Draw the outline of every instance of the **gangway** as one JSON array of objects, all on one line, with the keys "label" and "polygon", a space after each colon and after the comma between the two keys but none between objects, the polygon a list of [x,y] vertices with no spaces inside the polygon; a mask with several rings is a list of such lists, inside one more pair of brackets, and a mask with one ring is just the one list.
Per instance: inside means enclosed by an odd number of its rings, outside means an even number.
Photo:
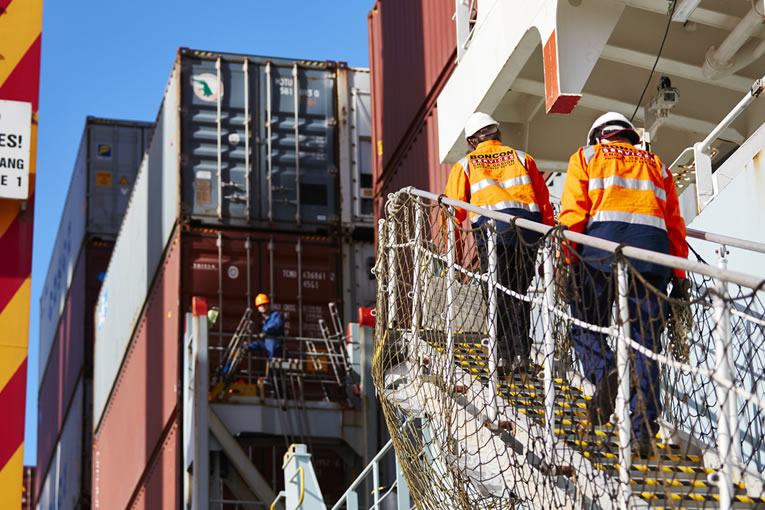
[{"label": "gangway", "polygon": [[[761,278],[725,270],[727,250],[721,245],[717,267],[625,246],[515,218],[408,187],[388,197],[385,219],[379,221],[378,256],[375,272],[378,282],[376,346],[373,373],[388,425],[417,508],[765,508],[765,447],[760,430],[765,420],[765,398],[760,381],[765,371],[765,283]],[[690,302],[672,300],[658,290],[677,312],[691,311],[690,328],[663,334],[667,349],[658,355],[631,340],[627,292],[630,259],[645,260],[686,271],[693,284]],[[616,263],[614,326],[602,327],[576,320],[556,295],[553,261],[563,239],[609,251]],[[524,294],[499,286],[497,259],[490,258],[488,273],[477,268],[474,235],[486,235],[490,254],[497,232],[462,231],[452,219],[455,206],[541,234],[538,249],[541,274]],[[615,412],[606,423],[589,423],[585,410],[593,389],[570,360],[566,330],[573,325],[607,335],[616,352],[620,383]],[[633,350],[639,351],[661,367],[663,411],[657,443],[648,456],[632,452],[629,401],[632,389],[627,376]],[[497,365],[496,292],[481,290],[488,287],[531,303],[535,364],[525,373],[498,375]],[[764,247],[725,237],[726,245],[752,250]],[[690,233],[719,243],[722,237]]]}]

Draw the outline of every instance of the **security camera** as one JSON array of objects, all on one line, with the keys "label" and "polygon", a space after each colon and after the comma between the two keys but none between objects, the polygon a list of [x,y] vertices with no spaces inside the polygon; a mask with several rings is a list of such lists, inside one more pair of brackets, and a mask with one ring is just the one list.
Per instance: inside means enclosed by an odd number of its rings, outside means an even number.
[{"label": "security camera", "polygon": [[662,76],[657,87],[657,94],[649,101],[648,106],[649,111],[655,112],[656,116],[660,118],[664,117],[668,114],[670,109],[674,107],[679,101],[679,92],[677,88],[672,87],[670,79],[666,76]]}]

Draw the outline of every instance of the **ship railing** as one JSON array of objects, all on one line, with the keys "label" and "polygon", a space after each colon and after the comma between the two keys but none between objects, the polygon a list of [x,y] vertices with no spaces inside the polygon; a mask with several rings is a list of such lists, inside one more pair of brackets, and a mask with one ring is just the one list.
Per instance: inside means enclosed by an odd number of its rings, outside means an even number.
[{"label": "ship railing", "polygon": [[698,142],[682,151],[669,168],[675,179],[679,194],[691,184],[695,183],[697,199],[697,214],[721,191],[713,176],[713,165],[712,160],[717,153],[713,145],[725,132],[730,126],[765,89],[765,76],[754,81],[750,89],[745,95],[702,141]]},{"label": "ship railing", "polygon": [[[362,484],[367,484],[371,475],[371,486],[372,504],[366,507],[371,510],[380,509],[384,504],[384,508],[394,508],[398,510],[409,510],[411,506],[409,491],[404,475],[393,448],[393,439],[390,439],[379,451],[330,510],[339,510],[343,508],[347,510],[359,510],[359,490],[363,490]],[[381,467],[382,463],[390,460],[391,455],[395,457],[395,478],[391,483],[383,484],[384,471]],[[396,500],[392,505],[387,499],[395,495]]]},{"label": "ship railing", "polygon": [[[219,360],[218,369],[213,378],[213,399],[225,399],[235,395],[257,395],[261,397],[277,395],[276,386],[278,381],[284,395],[285,389],[289,400],[294,400],[302,393],[300,400],[346,402],[349,397],[351,374],[347,364],[346,337],[318,338],[291,336],[273,337],[281,341],[283,346],[282,352],[269,359],[265,351],[249,350],[249,342],[257,336],[232,334],[231,341],[224,345],[208,345],[211,360]],[[288,388],[295,385],[294,392]]]},{"label": "ship railing", "polygon": [[[456,501],[455,507],[484,506],[493,498],[508,498],[542,508],[562,508],[554,495],[562,482],[551,474],[575,473],[574,482],[584,498],[605,508],[630,508],[635,501],[630,482],[635,469],[648,469],[633,454],[632,420],[653,421],[645,399],[660,390],[662,440],[684,444],[685,452],[694,451],[709,473],[708,482],[718,487],[719,508],[729,509],[745,486],[747,496],[762,494],[765,466],[765,380],[765,280],[758,276],[726,270],[726,251],[722,249],[716,266],[624,245],[519,218],[413,188],[406,188],[388,196],[385,219],[379,220],[378,255],[375,271],[378,284],[377,317],[373,377],[389,425],[406,419],[423,426],[393,429],[402,466],[415,496]],[[555,399],[564,378],[575,380],[585,351],[573,349],[571,330],[601,339],[613,350],[619,383],[614,413],[608,418],[619,434],[611,439],[598,422],[586,421],[592,443],[613,448],[599,459],[577,452],[582,442],[560,433],[575,426],[577,411],[589,406],[579,400],[573,412]],[[518,395],[499,379],[500,327],[510,332],[519,315],[503,317],[514,301],[531,307],[530,331],[542,384],[543,405],[521,413],[507,403]],[[602,251],[600,259],[583,259],[572,285],[574,307],[564,304],[555,276],[561,252],[581,257],[584,247]],[[669,292],[638,269],[646,265],[685,272],[691,284],[688,297]],[[614,295],[605,318],[590,320],[585,305],[596,297],[585,293],[580,283],[606,277],[599,288]],[[636,362],[658,366],[658,377],[642,389],[630,369]],[[498,224],[509,225],[518,247],[515,254],[498,256],[500,239]],[[762,250],[756,243],[691,231],[691,236],[746,249]],[[455,221],[455,207],[489,220],[480,228],[464,228]],[[521,463],[497,436],[511,433],[528,459]],[[513,285],[513,278],[530,268],[529,286],[544,291],[533,293]],[[615,468],[619,477],[605,478],[597,474]],[[586,394],[594,389],[588,380],[578,379]],[[637,401],[636,411],[629,410],[633,394]]]}]

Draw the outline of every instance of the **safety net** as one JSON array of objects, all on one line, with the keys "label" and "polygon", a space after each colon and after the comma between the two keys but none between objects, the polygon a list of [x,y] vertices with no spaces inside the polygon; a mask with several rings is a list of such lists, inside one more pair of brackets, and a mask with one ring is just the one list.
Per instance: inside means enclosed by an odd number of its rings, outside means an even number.
[{"label": "safety net", "polygon": [[416,508],[625,508],[629,506],[660,508],[753,508],[764,503],[765,427],[765,298],[762,281],[742,278],[692,256],[685,280],[674,274],[670,257],[640,255],[626,247],[603,245],[580,236],[575,244],[568,232],[489,212],[458,225],[454,218],[454,201],[408,188],[389,196],[378,230],[376,330],[373,377],[390,433]]}]

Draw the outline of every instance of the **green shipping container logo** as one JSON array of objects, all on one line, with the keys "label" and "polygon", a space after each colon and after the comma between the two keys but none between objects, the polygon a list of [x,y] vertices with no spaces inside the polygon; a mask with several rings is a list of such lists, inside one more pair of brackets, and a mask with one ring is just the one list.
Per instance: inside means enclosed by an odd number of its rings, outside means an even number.
[{"label": "green shipping container logo", "polygon": [[217,102],[223,95],[223,87],[218,78],[215,74],[207,73],[201,73],[203,74],[193,75],[191,79],[191,85],[196,96],[202,100],[208,102]]}]

